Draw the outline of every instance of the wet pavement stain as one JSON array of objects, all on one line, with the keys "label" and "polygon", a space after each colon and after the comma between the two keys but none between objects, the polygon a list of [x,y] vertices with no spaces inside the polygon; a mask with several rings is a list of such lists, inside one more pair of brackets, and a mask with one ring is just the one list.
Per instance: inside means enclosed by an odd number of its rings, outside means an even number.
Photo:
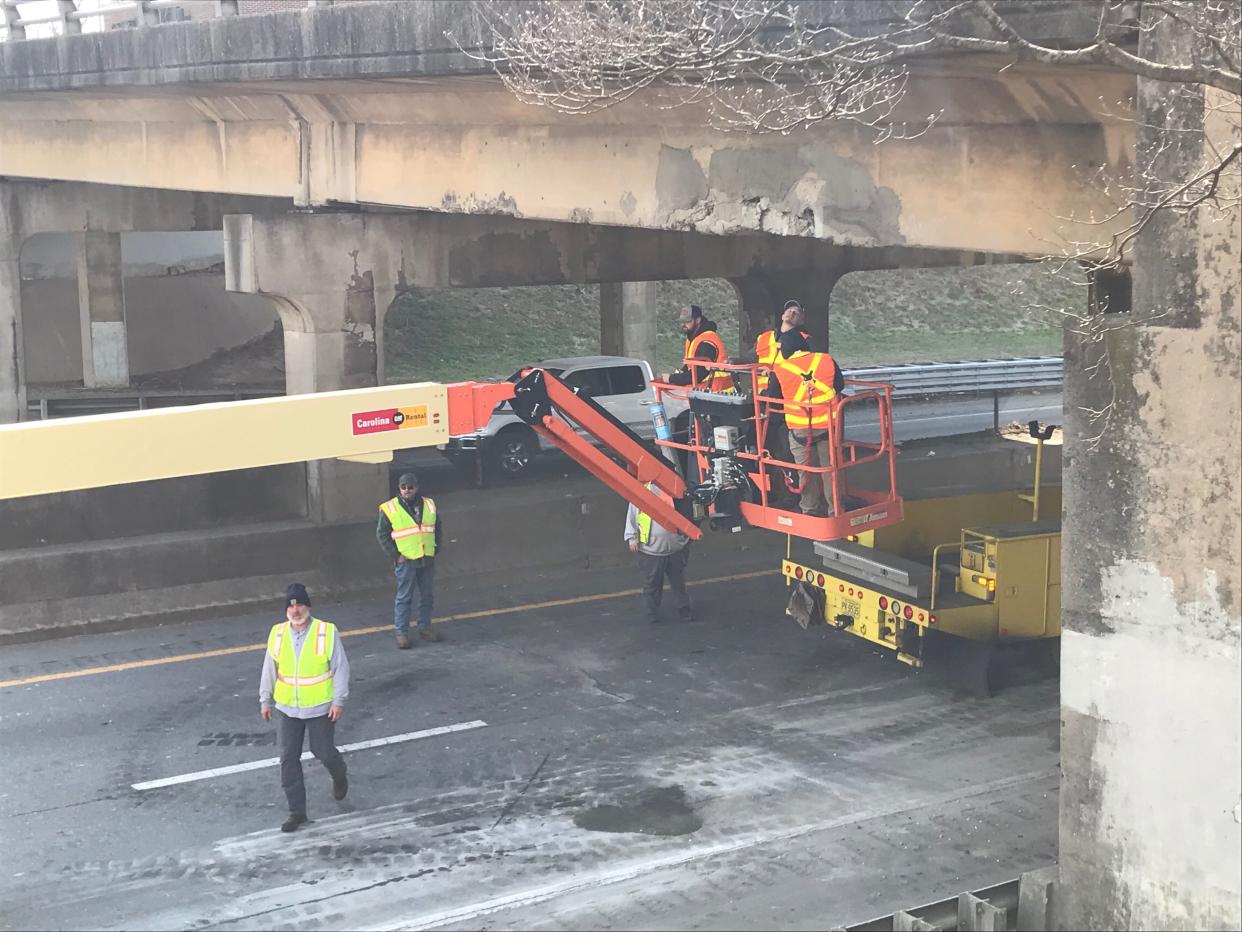
[{"label": "wet pavement stain", "polygon": [[572,820],[579,827],[592,831],[670,836],[687,835],[702,827],[703,821],[687,803],[684,789],[679,785],[644,790],[621,805],[600,805],[579,813]]}]

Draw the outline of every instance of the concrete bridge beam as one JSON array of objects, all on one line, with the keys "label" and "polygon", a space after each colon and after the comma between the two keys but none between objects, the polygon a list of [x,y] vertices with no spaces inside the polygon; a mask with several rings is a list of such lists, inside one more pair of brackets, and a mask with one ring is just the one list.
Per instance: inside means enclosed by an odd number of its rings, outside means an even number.
[{"label": "concrete bridge beam", "polygon": [[83,385],[88,388],[128,386],[130,381],[128,342],[124,295],[121,233],[92,231],[81,234],[78,246],[78,285],[83,367]]}]

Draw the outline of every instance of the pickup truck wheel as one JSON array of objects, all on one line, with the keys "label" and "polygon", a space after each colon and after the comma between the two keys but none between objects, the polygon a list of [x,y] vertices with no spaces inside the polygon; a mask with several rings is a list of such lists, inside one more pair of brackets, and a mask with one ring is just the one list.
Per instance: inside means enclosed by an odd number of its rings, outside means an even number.
[{"label": "pickup truck wheel", "polygon": [[505,476],[515,476],[527,471],[538,452],[538,445],[534,434],[526,428],[501,431],[489,444],[489,457],[493,465]]}]

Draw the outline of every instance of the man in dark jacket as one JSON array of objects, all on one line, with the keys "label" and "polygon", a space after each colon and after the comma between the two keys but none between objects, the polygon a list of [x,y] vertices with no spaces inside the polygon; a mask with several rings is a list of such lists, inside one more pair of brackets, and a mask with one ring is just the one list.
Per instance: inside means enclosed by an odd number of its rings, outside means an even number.
[{"label": "man in dark jacket", "polygon": [[[686,361],[691,359],[725,363],[729,362],[727,350],[718,332],[717,324],[704,316],[700,307],[694,304],[680,308],[678,321],[685,338],[683,357]],[[676,385],[690,386],[717,391],[728,391],[733,389],[732,377],[728,372],[714,370],[706,366],[700,366],[684,363],[681,367],[670,373],[663,374],[660,380]]]},{"label": "man in dark jacket", "polygon": [[441,548],[443,526],[433,499],[420,495],[418,480],[414,473],[408,471],[398,478],[398,496],[381,504],[376,534],[378,542],[393,562],[397,585],[394,606],[394,623],[398,648],[407,650],[411,645],[408,629],[414,592],[418,591],[418,634],[422,639],[434,642],[442,640],[439,634],[431,630],[435,555]]}]

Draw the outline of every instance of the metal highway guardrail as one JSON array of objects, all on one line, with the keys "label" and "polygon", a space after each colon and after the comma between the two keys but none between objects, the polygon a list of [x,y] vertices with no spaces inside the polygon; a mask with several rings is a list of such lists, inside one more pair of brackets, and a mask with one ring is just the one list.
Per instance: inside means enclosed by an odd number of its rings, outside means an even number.
[{"label": "metal highway guardrail", "polygon": [[894,385],[894,398],[901,398],[966,393],[992,393],[1043,388],[1060,388],[1063,379],[1064,367],[1062,357],[1033,357],[1019,359],[952,362],[844,369],[846,378],[890,383]]},{"label": "metal highway guardrail", "polygon": [[[957,394],[992,394],[997,417],[1000,395],[1011,392],[1045,388],[1060,389],[1063,376],[1062,357],[1032,357],[1018,359],[912,364],[883,367],[844,369],[847,378],[891,383],[895,386],[894,397],[900,399],[925,398]],[[42,419],[276,396],[284,393],[274,390],[179,390],[168,390],[95,392],[69,391],[30,397],[28,405],[28,419]]]},{"label": "metal highway guardrail", "polygon": [[284,392],[273,389],[253,389],[166,390],[93,392],[89,390],[27,397],[27,418],[33,420],[143,410],[158,408],[281,396]]}]

